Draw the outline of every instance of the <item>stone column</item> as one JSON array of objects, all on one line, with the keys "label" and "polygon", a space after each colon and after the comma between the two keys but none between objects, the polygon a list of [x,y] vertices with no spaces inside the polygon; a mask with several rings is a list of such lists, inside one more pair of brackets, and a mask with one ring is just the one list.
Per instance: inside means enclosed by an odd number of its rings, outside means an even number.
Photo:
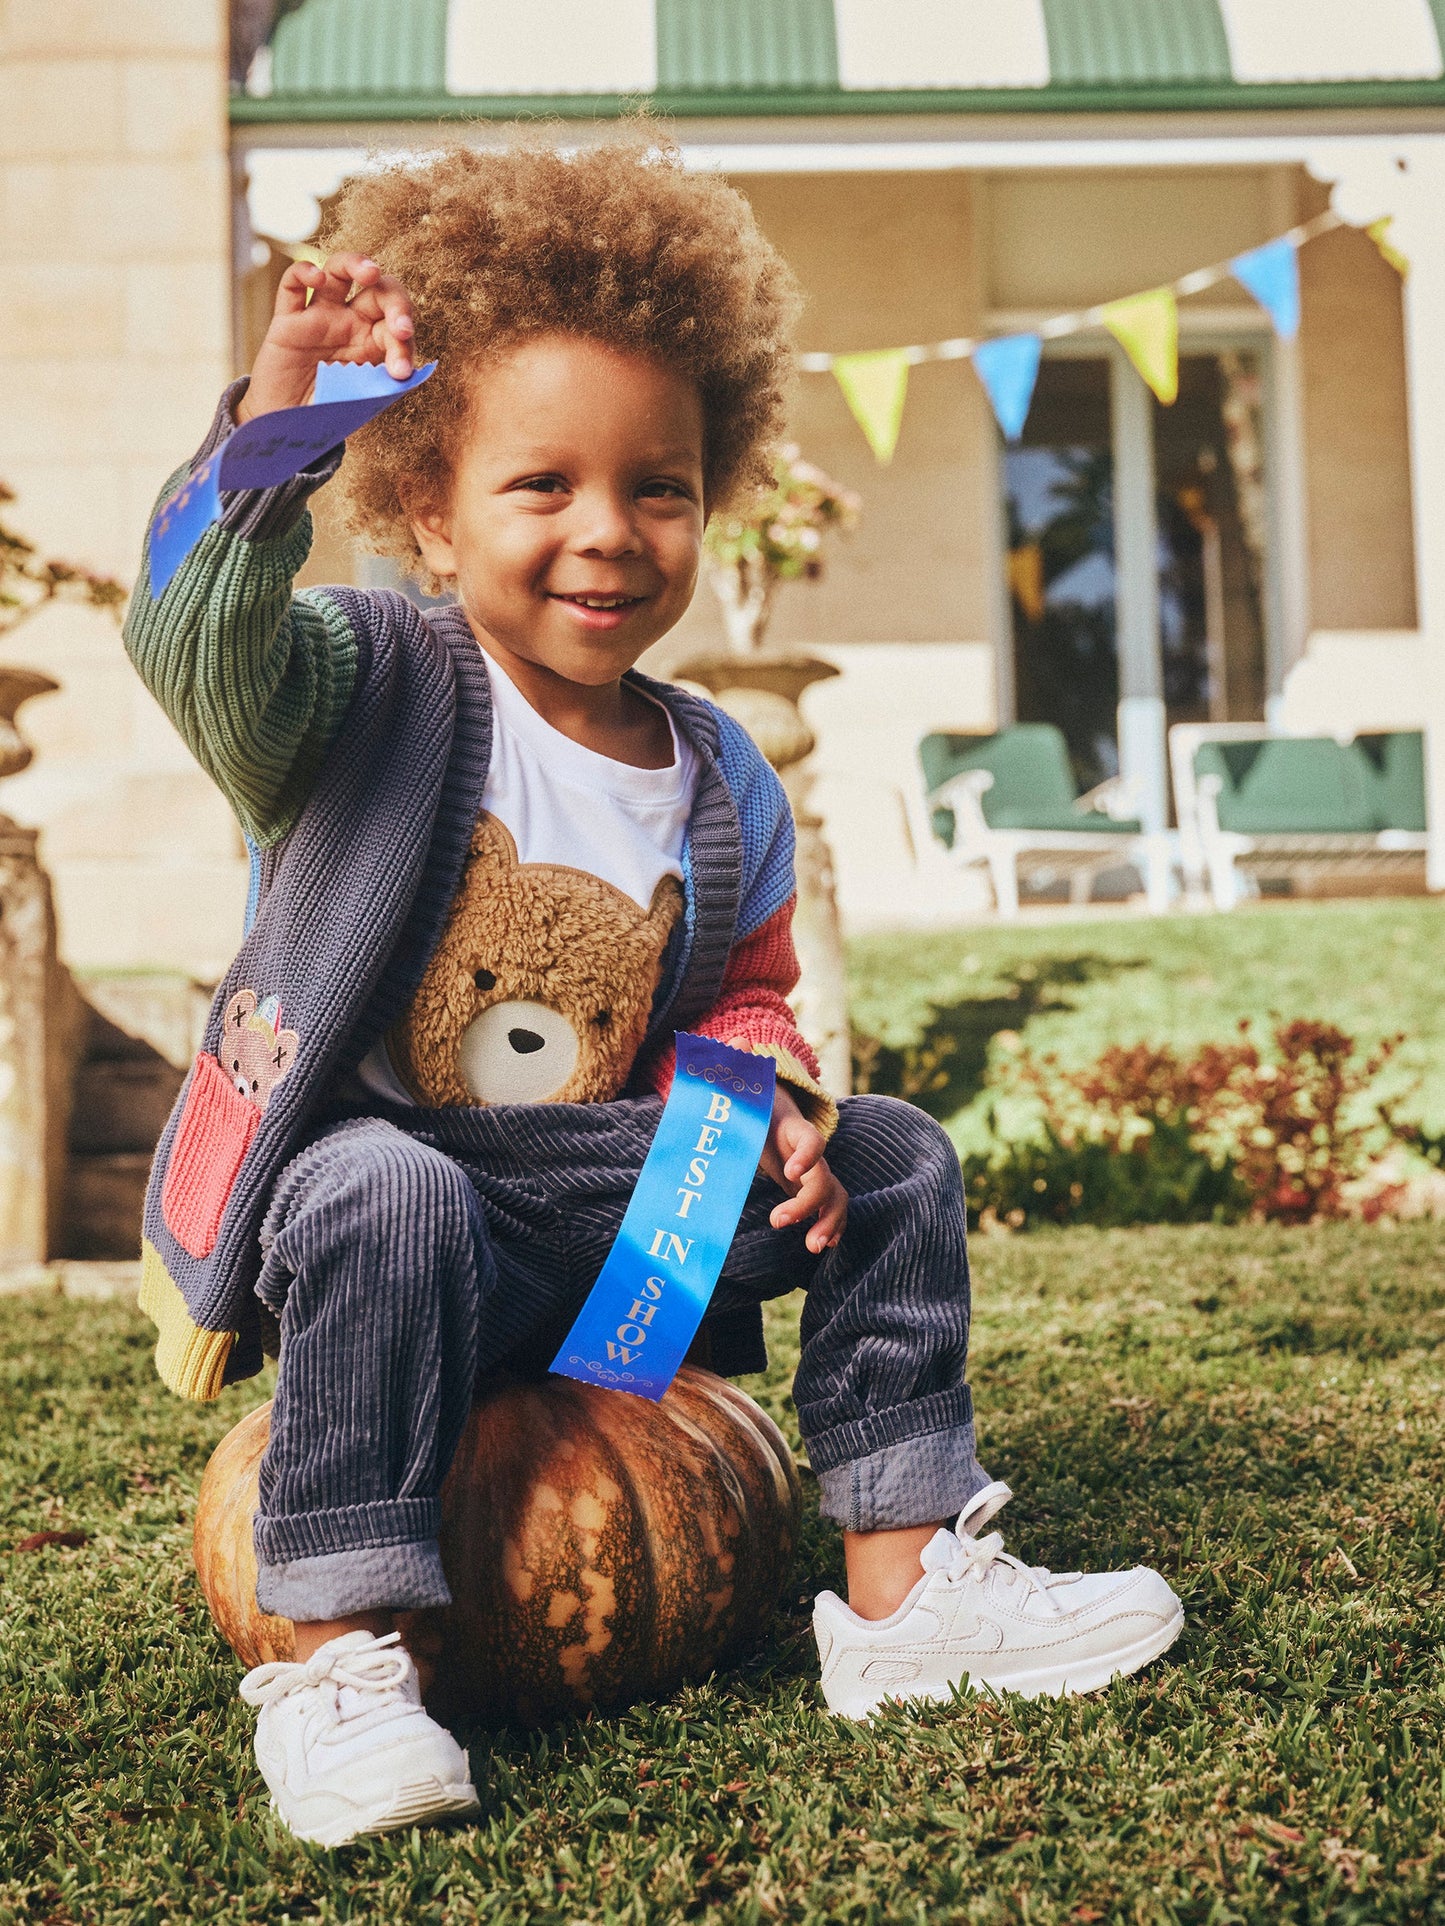
[{"label": "stone column", "polygon": [[36,858],[36,833],[0,816],[0,1265],[42,1261],[57,1248],[67,1163],[67,1129],[81,1010],[73,985],[57,963],[49,883]]}]

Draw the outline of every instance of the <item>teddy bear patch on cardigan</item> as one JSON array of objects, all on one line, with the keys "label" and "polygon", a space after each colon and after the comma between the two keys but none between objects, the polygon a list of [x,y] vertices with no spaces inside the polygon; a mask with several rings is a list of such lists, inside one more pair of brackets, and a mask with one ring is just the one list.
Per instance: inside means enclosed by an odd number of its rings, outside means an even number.
[{"label": "teddy bear patch on cardigan", "polygon": [[661,878],[646,909],[601,877],[565,865],[519,862],[515,840],[498,818],[481,814],[447,926],[408,1011],[388,1034],[387,1047],[397,1074],[419,1103],[430,1106],[606,1101],[622,1091],[644,1037],[667,941],[682,909],[682,888],[672,875]]},{"label": "teddy bear patch on cardigan", "polygon": [[275,1087],[293,1064],[300,1039],[294,1030],[282,1030],[279,998],[271,994],[259,1003],[255,991],[243,988],[232,997],[225,1011],[225,1034],[218,1054],[237,1093],[264,1110]]}]

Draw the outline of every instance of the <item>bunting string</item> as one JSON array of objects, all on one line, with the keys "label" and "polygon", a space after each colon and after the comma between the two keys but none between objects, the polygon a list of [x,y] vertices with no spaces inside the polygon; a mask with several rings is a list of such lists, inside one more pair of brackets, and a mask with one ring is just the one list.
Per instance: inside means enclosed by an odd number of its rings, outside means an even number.
[{"label": "bunting string", "polygon": [[[1347,223],[1333,210],[1328,210],[1262,245],[1138,294],[1049,317],[1030,330],[1005,336],[955,337],[935,342],[852,353],[805,352],[797,360],[805,374],[832,373],[880,464],[891,460],[899,437],[910,367],[931,362],[971,361],[1006,439],[1016,442],[1024,428],[1045,342],[1104,327],[1113,335],[1161,403],[1172,404],[1178,392],[1178,300],[1234,278],[1266,311],[1278,336],[1293,340],[1301,322],[1297,252],[1308,242]],[[1366,230],[1384,257],[1403,276],[1409,264],[1389,241],[1384,222]]]}]

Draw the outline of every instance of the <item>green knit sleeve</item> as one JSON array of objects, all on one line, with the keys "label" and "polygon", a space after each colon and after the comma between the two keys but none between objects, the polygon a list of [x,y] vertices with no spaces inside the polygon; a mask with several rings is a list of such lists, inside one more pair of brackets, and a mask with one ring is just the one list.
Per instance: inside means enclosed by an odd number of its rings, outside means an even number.
[{"label": "green knit sleeve", "polygon": [[150,598],[148,557],[134,590],[125,625],[125,646],[143,680],[232,807],[246,836],[260,848],[275,844],[294,826],[354,690],[358,659],[356,638],[334,600],[318,590],[293,596],[292,583],[311,546],[311,518],[303,512],[286,532],[263,539],[247,538],[217,523],[206,531],[158,600]]}]

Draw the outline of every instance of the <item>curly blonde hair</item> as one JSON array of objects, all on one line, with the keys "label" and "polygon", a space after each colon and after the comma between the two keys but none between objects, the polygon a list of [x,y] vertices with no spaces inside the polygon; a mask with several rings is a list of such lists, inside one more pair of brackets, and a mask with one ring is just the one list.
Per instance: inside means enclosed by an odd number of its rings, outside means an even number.
[{"label": "curly blonde hair", "polygon": [[408,512],[445,503],[471,416],[471,378],[480,363],[530,337],[562,331],[651,357],[695,382],[703,406],[705,491],[710,511],[771,479],[770,453],[782,430],[798,296],[791,270],[759,230],[747,200],[720,179],[686,172],[676,148],[649,130],[640,130],[568,154],[533,136],[494,152],[455,147],[358,176],[342,187],[324,223],[323,246],[363,251],[407,286],[416,308],[418,358],[439,361],[432,380],[352,437],[340,477],[346,523],[365,548],[390,556],[426,586],[435,587],[413,537]]}]

